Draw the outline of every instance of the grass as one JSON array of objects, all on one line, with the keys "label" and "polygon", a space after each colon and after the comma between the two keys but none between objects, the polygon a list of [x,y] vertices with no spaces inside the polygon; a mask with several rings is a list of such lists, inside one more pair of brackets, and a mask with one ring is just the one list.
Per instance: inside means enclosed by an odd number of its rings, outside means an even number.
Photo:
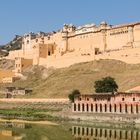
[{"label": "grass", "polygon": [[[33,89],[33,91],[32,95],[26,96],[26,98],[67,98],[69,93],[74,89],[78,89],[80,90],[82,94],[90,93],[94,93],[94,82],[97,80],[107,76],[112,76],[110,77],[116,78],[115,79],[119,86],[119,91],[125,91],[136,86],[139,86],[140,80],[140,64],[127,64],[123,62],[115,60],[97,60],[99,61],[94,61],[83,63],[76,64],[69,67],[68,68],[56,69],[47,70],[43,67],[39,68],[36,67],[28,72],[26,71],[25,75],[29,77],[25,80],[21,80],[14,83],[15,86],[28,87]],[[47,77],[43,76],[47,74]]]},{"label": "grass", "polygon": [[15,108],[13,109],[0,109],[0,115],[2,118],[11,119],[17,119],[30,120],[35,121],[42,120],[55,121],[60,119],[60,118],[50,115],[52,112],[57,112],[61,110],[45,109],[38,108],[40,109],[30,108]]}]

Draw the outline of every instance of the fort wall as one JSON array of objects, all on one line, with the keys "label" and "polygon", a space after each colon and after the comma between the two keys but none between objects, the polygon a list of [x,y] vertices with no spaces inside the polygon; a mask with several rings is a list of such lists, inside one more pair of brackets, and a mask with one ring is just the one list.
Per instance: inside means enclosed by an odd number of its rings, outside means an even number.
[{"label": "fort wall", "polygon": [[57,31],[58,32],[45,33],[41,32],[36,34],[34,33],[25,34],[23,37],[22,42],[22,48],[21,50],[13,51],[10,52],[8,58],[13,59],[17,57],[21,57],[27,59],[32,59],[33,61],[33,65],[41,65],[57,67],[63,67],[68,66],[75,63],[88,61],[93,60],[93,59],[96,54],[103,53],[108,51],[117,50],[121,50],[125,48],[129,48],[140,47],[140,22],[138,22],[127,24],[117,25],[113,26],[106,23],[107,22],[102,22],[98,25],[93,24],[89,24],[77,27],[71,24],[64,24],[63,28]]}]

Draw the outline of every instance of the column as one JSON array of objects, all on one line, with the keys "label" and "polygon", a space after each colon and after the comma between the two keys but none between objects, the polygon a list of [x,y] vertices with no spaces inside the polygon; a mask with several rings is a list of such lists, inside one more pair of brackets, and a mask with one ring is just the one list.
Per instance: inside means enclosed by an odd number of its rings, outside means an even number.
[{"label": "column", "polygon": [[97,104],[97,112],[100,113],[100,104]]},{"label": "column", "polygon": [[129,115],[130,113],[131,115],[131,104],[128,104],[127,107],[128,111],[127,109]]},{"label": "column", "polygon": [[126,112],[125,108],[126,110],[125,105],[125,104],[122,104],[122,113],[125,114]]}]

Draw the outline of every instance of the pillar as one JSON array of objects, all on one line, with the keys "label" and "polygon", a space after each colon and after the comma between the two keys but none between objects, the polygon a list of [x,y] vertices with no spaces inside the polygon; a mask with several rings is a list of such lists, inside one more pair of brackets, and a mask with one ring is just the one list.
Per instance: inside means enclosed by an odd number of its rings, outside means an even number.
[{"label": "pillar", "polygon": [[128,114],[131,114],[131,104],[128,104],[127,108],[128,110]]},{"label": "pillar", "polygon": [[125,114],[126,112],[125,108],[126,110],[125,105],[125,104],[122,104],[122,113]]},{"label": "pillar", "polygon": [[97,112],[100,113],[100,104],[97,104]]}]

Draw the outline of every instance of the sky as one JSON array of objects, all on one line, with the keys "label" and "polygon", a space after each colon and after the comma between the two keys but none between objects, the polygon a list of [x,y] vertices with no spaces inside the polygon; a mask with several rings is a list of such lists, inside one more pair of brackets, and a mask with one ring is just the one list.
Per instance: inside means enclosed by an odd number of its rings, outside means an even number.
[{"label": "sky", "polygon": [[90,23],[100,24],[101,21],[105,21],[112,25],[133,22],[140,21],[140,0],[0,0],[0,45],[5,44],[12,40],[13,39],[15,35],[22,35],[26,33],[43,31],[45,32],[56,31],[59,29],[61,29],[64,23],[72,23],[77,26],[78,26]]}]

